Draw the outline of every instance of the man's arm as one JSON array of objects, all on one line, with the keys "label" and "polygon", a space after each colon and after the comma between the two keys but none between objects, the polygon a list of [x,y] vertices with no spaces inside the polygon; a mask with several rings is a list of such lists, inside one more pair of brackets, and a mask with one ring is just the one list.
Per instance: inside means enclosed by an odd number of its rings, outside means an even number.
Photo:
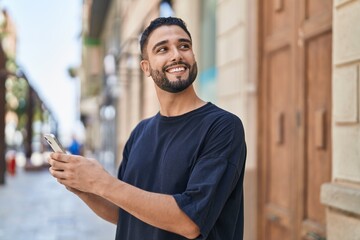
[{"label": "man's arm", "polygon": [[[52,153],[49,162],[51,166],[50,171],[53,176],[57,178],[60,183],[68,187],[74,188],[87,193],[83,195],[79,197],[90,206],[98,215],[103,216],[106,211],[114,212],[112,207],[103,204],[103,200],[106,200],[128,212],[139,219],[153,226],[181,235],[190,239],[196,238],[200,233],[198,226],[179,208],[173,196],[145,191],[121,181],[107,173],[99,163],[95,160],[78,156],[56,153]],[[114,215],[109,218],[114,220]],[[99,198],[94,198],[95,194]]]},{"label": "man's arm", "polygon": [[67,187],[67,189],[75,194],[96,214],[100,217],[109,222],[115,224],[117,224],[118,218],[118,213],[119,207],[114,204],[101,197],[91,193],[88,193],[77,190],[70,187]]},{"label": "man's arm", "polygon": [[173,196],[145,191],[114,178],[112,176],[108,175],[104,181],[96,188],[96,194],[112,202],[132,215],[151,225],[168,231],[176,233],[190,239],[193,239],[199,236],[200,232],[198,227],[178,206]]}]

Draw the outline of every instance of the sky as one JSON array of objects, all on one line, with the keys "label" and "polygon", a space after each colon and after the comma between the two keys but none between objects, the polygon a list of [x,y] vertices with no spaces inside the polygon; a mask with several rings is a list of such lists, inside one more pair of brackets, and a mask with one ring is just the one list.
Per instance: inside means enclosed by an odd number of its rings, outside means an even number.
[{"label": "sky", "polygon": [[17,37],[17,46],[16,61],[27,77],[30,83],[55,116],[59,123],[59,132],[62,137],[69,137],[78,127],[78,122],[77,99],[79,95],[79,79],[74,79],[69,76],[67,71],[69,67],[79,67],[81,59],[81,38],[82,0],[0,0],[0,6],[7,10],[16,27]]}]

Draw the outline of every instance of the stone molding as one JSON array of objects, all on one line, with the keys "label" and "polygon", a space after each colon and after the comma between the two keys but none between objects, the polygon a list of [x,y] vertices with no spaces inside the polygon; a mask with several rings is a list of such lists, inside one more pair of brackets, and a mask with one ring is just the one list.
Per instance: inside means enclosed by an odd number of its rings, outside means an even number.
[{"label": "stone molding", "polygon": [[360,215],[360,185],[354,184],[332,183],[324,183],[321,188],[321,202],[328,207],[330,207],[344,211],[350,214]]}]

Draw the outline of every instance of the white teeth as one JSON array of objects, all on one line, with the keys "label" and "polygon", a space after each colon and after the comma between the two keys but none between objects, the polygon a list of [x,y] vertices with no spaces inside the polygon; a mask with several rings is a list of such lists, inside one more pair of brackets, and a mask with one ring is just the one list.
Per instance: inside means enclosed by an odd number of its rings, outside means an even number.
[{"label": "white teeth", "polygon": [[186,69],[183,67],[176,67],[178,68],[173,68],[168,71],[171,73],[184,71]]}]

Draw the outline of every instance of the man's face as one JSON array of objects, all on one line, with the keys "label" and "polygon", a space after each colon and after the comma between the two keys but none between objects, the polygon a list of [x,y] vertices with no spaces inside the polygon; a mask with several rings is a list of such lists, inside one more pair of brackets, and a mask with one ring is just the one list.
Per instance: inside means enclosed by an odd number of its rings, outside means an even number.
[{"label": "man's face", "polygon": [[146,50],[146,56],[141,64],[142,68],[147,75],[152,77],[156,85],[161,89],[168,92],[175,93],[180,92],[189,87],[194,81],[197,75],[197,66],[192,49],[192,43],[190,38],[181,27],[174,25],[162,26],[154,30],[149,37],[145,52]]}]

